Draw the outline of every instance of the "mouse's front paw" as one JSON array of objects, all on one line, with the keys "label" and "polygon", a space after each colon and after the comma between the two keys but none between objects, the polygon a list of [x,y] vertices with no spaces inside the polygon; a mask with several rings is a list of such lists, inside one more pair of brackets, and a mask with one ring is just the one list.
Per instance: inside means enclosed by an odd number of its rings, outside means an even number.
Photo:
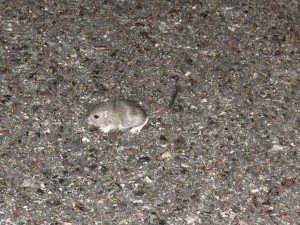
[{"label": "mouse's front paw", "polygon": [[104,133],[108,133],[111,129],[108,127],[101,127],[100,130]]}]

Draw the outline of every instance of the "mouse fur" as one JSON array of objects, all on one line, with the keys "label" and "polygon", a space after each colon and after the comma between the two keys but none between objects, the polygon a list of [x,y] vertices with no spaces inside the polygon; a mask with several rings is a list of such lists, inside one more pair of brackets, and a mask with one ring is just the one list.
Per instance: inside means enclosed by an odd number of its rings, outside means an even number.
[{"label": "mouse fur", "polygon": [[149,119],[147,115],[145,110],[137,103],[133,101],[127,100],[119,100],[117,101],[113,101],[103,102],[95,106],[95,107],[89,114],[86,120],[88,124],[94,126],[99,127],[102,132],[107,133],[112,130],[121,130],[131,128],[130,132],[135,133],[139,132],[147,123]]}]

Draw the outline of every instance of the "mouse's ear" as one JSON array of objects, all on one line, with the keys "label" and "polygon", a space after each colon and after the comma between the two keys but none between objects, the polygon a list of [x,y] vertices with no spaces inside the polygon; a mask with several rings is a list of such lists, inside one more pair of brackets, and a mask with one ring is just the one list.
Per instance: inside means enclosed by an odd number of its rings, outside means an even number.
[{"label": "mouse's ear", "polygon": [[107,118],[108,114],[108,111],[104,111],[103,113],[103,117],[106,118]]}]

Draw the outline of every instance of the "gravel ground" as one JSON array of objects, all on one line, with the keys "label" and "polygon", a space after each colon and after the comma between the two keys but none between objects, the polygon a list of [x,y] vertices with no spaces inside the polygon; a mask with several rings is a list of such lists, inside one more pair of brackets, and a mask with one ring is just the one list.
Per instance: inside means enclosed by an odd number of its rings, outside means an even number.
[{"label": "gravel ground", "polygon": [[[183,224],[235,224],[240,225],[263,224],[299,224],[300,210],[299,154],[300,140],[300,4],[298,0],[268,1],[203,1],[199,0],[183,1],[99,1],[67,0],[21,1],[0,0],[0,72],[1,76],[0,179],[0,224],[10,225],[37,224],[66,225],[93,224],[97,225],[128,224],[178,225]],[[167,104],[174,88],[175,78],[179,78],[180,92],[172,110],[157,118],[153,118],[139,134],[131,134],[127,131],[114,131],[106,135],[88,126],[85,119],[90,109],[103,99],[119,99],[124,98],[139,101],[150,114]]]}]

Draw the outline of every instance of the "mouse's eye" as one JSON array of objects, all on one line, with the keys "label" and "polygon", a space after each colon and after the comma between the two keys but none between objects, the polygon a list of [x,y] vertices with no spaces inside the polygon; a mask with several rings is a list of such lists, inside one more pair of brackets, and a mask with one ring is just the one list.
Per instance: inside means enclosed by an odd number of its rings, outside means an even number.
[{"label": "mouse's eye", "polygon": [[98,115],[94,115],[94,118],[97,119],[100,117]]}]

